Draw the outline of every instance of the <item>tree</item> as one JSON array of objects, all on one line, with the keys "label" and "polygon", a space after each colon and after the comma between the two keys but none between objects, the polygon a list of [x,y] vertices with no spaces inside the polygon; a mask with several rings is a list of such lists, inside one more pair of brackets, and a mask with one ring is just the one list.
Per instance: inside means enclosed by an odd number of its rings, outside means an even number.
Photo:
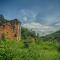
[{"label": "tree", "polygon": [[7,21],[1,13],[0,18],[0,23],[6,22]]}]

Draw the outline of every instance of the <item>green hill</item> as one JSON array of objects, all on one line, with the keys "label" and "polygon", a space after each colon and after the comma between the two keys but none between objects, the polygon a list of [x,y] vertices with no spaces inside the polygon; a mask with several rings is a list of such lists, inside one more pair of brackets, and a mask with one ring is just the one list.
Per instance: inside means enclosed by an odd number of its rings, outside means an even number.
[{"label": "green hill", "polygon": [[57,31],[53,33],[45,36],[41,38],[46,39],[51,39],[60,41],[60,31]]}]

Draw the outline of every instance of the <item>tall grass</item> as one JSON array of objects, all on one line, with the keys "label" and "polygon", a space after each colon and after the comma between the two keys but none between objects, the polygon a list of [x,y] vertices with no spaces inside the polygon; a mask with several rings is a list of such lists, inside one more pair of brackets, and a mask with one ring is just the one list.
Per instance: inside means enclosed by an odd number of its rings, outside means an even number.
[{"label": "tall grass", "polygon": [[[22,41],[11,40],[13,41],[9,40],[2,41],[1,39],[0,44],[0,60],[60,60],[60,50],[59,52],[60,48],[60,43],[56,41],[42,41],[42,40],[37,43],[25,43],[24,45],[24,41],[20,40]],[[29,45],[27,46],[29,47],[25,47],[25,44]]]}]

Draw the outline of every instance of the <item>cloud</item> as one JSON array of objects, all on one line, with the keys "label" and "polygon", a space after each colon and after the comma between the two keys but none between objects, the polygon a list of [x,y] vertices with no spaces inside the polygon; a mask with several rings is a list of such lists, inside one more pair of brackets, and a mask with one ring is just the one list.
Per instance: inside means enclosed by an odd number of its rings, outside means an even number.
[{"label": "cloud", "polygon": [[17,17],[23,22],[27,20],[29,21],[27,22],[31,22],[35,20],[36,18],[37,13],[31,10],[27,9],[20,9],[22,10],[18,11]]},{"label": "cloud", "polygon": [[[42,36],[42,35],[50,34],[50,33],[57,31],[57,30],[60,30],[60,14],[57,14],[57,13],[53,13],[53,11],[52,8],[50,7],[51,10],[52,12],[51,13],[49,12],[49,13],[47,13],[49,11],[45,12],[44,13],[40,10],[39,12],[38,10],[34,10],[34,9],[33,10],[32,9],[29,10],[29,9],[22,9],[19,12],[18,16],[19,16],[20,20],[22,21],[22,25],[24,27],[32,30],[35,31],[36,33],[39,33]],[[59,23],[57,23],[58,21]],[[50,14],[49,14],[50,13]]]},{"label": "cloud", "polygon": [[60,26],[60,23],[57,23],[54,25],[59,26]]},{"label": "cloud", "polygon": [[37,33],[39,33],[41,36],[52,33],[53,32],[57,31],[56,27],[48,26],[43,25],[39,23],[33,22],[29,23],[22,24],[22,27],[24,27],[34,31]]},{"label": "cloud", "polygon": [[[56,23],[56,22],[60,22],[60,13],[59,13],[58,14],[56,13],[57,11],[54,14],[53,9],[50,7],[51,11],[49,11],[49,8],[47,12],[44,12],[42,10],[39,9],[38,11],[37,9],[22,9],[18,11],[17,17],[22,21],[22,24],[24,22],[26,23],[26,22],[38,22],[44,25],[53,25],[54,23]],[[48,12],[49,11],[49,12]]]},{"label": "cloud", "polygon": [[42,26],[40,23],[30,22],[32,23],[26,23],[21,26],[31,29],[32,28],[33,29],[34,28],[38,28]]},{"label": "cloud", "polygon": [[26,16],[24,16],[23,19],[26,23],[28,19],[28,17]]}]

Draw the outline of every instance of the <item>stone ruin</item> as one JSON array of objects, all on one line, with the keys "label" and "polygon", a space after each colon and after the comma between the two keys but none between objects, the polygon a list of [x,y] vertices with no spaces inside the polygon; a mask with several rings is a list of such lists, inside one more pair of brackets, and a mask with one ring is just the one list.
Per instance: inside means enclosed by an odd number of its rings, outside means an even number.
[{"label": "stone ruin", "polygon": [[3,22],[0,21],[0,39],[5,39],[16,40],[20,40],[21,38],[21,23],[16,19],[12,20]]}]

